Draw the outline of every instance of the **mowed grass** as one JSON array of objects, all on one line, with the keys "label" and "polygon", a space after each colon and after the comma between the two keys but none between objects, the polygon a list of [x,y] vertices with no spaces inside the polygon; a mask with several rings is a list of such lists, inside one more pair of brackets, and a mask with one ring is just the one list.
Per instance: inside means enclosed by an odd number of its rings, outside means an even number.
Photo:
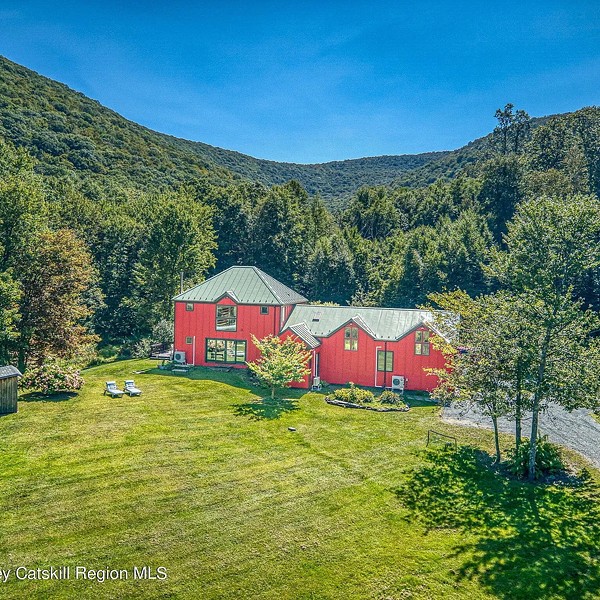
[{"label": "mowed grass", "polygon": [[[18,414],[0,417],[0,568],[65,566],[78,566],[132,570],[134,566],[167,567],[168,580],[70,581],[16,581],[14,576],[0,586],[0,596],[10,598],[273,598],[282,599],[511,598],[511,574],[482,564],[489,577],[482,577],[476,567],[486,523],[467,527],[454,515],[452,522],[440,522],[440,500],[460,480],[460,501],[466,511],[478,510],[498,484],[497,475],[482,466],[454,469],[450,486],[445,461],[438,491],[425,451],[427,431],[433,429],[457,436],[460,444],[490,450],[492,439],[488,431],[445,425],[439,419],[438,408],[413,396],[409,413],[379,413],[338,408],[325,403],[321,394],[288,391],[284,402],[261,401],[264,390],[250,388],[238,374],[200,369],[184,376],[153,370],[150,361],[123,361],[85,371],[86,386],[79,395],[46,402],[29,396],[21,400]],[[104,380],[133,378],[143,391],[142,397],[111,399],[102,395]],[[527,598],[569,597],[569,588],[557,588],[559,595],[543,596],[544,569],[558,571],[552,560],[528,576],[540,578],[540,596],[526,589]],[[514,551],[535,562],[541,547],[526,539]],[[571,560],[569,545],[561,556],[561,568],[577,567],[581,578],[584,562]],[[562,510],[563,521],[571,519],[564,501],[553,497],[545,510]],[[410,498],[405,493],[413,478],[420,495]],[[469,504],[471,479],[480,504]],[[436,522],[427,524],[428,503],[435,512]],[[599,574],[585,573],[592,591]],[[595,549],[594,545],[571,552],[578,557]],[[502,576],[506,578],[506,594],[502,594]]]}]

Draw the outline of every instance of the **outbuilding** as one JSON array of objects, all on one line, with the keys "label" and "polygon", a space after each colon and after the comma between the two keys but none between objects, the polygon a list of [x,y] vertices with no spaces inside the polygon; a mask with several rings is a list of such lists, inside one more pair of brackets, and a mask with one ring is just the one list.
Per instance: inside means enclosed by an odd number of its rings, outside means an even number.
[{"label": "outbuilding", "polygon": [[19,370],[12,366],[0,366],[0,414],[8,414],[17,412],[18,378],[22,376]]}]

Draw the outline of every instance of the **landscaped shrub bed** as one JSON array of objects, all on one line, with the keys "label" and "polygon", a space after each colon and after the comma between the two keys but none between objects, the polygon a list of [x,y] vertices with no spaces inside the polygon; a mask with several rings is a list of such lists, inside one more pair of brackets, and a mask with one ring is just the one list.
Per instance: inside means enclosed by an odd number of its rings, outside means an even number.
[{"label": "landscaped shrub bed", "polygon": [[349,408],[359,408],[380,411],[380,412],[393,411],[408,411],[409,407],[401,398],[398,394],[388,390],[383,391],[377,398],[370,390],[359,388],[350,382],[350,387],[338,389],[325,399],[328,403]]}]

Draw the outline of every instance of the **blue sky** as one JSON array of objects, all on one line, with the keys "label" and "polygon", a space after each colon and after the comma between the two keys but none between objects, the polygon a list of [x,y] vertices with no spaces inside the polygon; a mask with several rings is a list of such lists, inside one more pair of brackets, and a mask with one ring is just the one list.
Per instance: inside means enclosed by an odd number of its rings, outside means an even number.
[{"label": "blue sky", "polygon": [[494,110],[508,101],[536,116],[568,111],[600,102],[600,2],[532,2],[360,2],[310,1],[278,2],[193,2],[111,1],[45,2],[4,0],[0,6],[0,54],[86,94],[132,120],[159,131],[269,159],[307,163],[375,155],[412,153],[455,148],[492,130]]}]

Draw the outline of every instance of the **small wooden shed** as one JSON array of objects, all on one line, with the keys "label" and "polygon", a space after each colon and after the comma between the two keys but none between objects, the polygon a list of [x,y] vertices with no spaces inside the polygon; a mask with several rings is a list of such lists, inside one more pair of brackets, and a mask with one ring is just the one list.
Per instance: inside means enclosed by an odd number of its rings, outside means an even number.
[{"label": "small wooden shed", "polygon": [[18,369],[12,366],[0,366],[0,415],[18,412],[17,411],[18,379],[21,375]]}]

